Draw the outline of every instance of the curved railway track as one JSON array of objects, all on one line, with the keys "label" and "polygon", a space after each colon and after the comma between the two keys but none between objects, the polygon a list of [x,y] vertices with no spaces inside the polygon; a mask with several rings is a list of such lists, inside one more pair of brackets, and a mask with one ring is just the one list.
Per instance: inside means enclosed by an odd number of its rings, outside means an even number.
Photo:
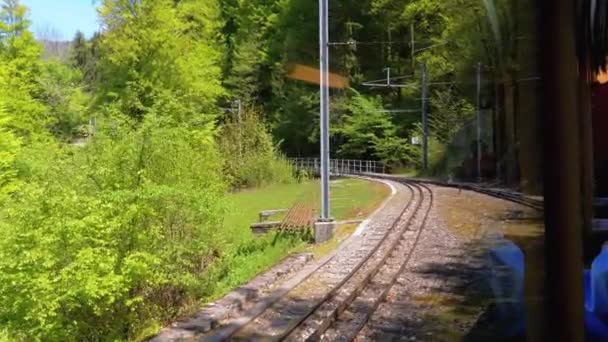
[{"label": "curved railway track", "polygon": [[365,325],[381,303],[385,300],[388,293],[408,264],[418,244],[433,205],[433,192],[429,185],[457,188],[476,192],[527,206],[542,211],[542,202],[513,193],[468,185],[416,180],[392,177],[376,177],[402,183],[409,194],[408,200],[394,222],[386,229],[371,232],[360,245],[348,250],[341,258],[334,256],[323,263],[319,268],[271,303],[240,324],[226,327],[201,336],[203,341],[307,341],[311,340],[334,341],[352,341]]},{"label": "curved railway track", "polygon": [[227,334],[211,332],[201,339],[208,341],[230,340],[235,341],[264,340],[303,340],[318,339],[338,316],[346,310],[353,311],[352,304],[368,300],[369,295],[373,292],[373,305],[377,306],[409,259],[422,232],[426,218],[432,206],[432,191],[424,185],[410,182],[403,183],[409,193],[409,199],[389,229],[373,232],[367,236],[360,249],[349,251],[350,255],[339,262],[330,259],[313,274],[279,299],[250,321]]},{"label": "curved railway track", "polygon": [[[352,341],[367,322],[371,316],[385,299],[388,293],[408,264],[417,247],[427,222],[434,200],[432,190],[426,185],[412,182],[405,185],[415,188],[419,195],[417,209],[407,224],[406,230],[378,270],[373,279],[362,285],[357,296],[339,310],[331,311],[332,315],[327,315],[328,309],[320,311],[309,318],[289,335],[286,340],[293,341],[319,340],[324,341]],[[333,303],[329,302],[324,304],[330,308]]]},{"label": "curved railway track", "polygon": [[395,181],[401,183],[408,182],[406,183],[428,184],[442,187],[455,188],[463,190],[471,191],[487,195],[493,197],[520,204],[539,211],[544,211],[544,205],[542,200],[531,198],[522,194],[498,188],[494,188],[486,187],[470,183],[463,183],[445,182],[433,180],[413,179],[407,177],[391,176],[376,174],[371,175],[367,175],[375,178]]}]

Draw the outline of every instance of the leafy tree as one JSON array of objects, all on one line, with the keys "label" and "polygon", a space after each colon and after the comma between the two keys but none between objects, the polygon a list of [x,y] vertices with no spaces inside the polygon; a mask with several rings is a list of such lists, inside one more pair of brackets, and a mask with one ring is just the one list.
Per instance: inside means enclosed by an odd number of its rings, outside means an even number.
[{"label": "leafy tree", "polygon": [[53,124],[49,128],[51,133],[58,137],[69,141],[78,136],[82,125],[88,121],[87,111],[90,100],[88,94],[84,91],[82,81],[82,76],[79,70],[70,67],[62,62],[55,60],[50,60],[44,62],[41,66],[38,81],[42,90],[39,96],[40,100],[47,106],[46,115]]},{"label": "leafy tree", "polygon": [[3,108],[0,119],[8,129],[12,130],[17,135],[29,138],[42,133],[49,122],[45,116],[45,106],[35,98],[41,90],[36,78],[40,68],[41,47],[35,40],[28,28],[30,22],[26,19],[27,9],[16,0],[3,0],[0,15],[0,102],[0,108]]},{"label": "leafy tree", "polygon": [[71,61],[74,66],[78,68],[82,69],[86,67],[89,61],[90,57],[90,51],[87,45],[87,41],[84,35],[81,31],[77,31],[71,44]]},{"label": "leafy tree", "polygon": [[101,51],[100,44],[102,36],[99,32],[95,32],[93,36],[90,40],[87,40],[82,32],[77,31],[70,45],[69,64],[81,72],[84,85],[88,90],[92,91],[95,85],[95,83],[99,81],[98,73],[98,64],[101,57]]},{"label": "leafy tree", "polygon": [[467,101],[460,96],[452,89],[440,91],[435,91],[432,96],[432,104],[431,113],[429,119],[430,132],[437,138],[440,143],[449,144],[454,135],[462,126],[465,122],[473,117],[474,113],[474,107]]},{"label": "leafy tree", "polygon": [[348,107],[349,112],[345,117],[344,123],[341,127],[334,129],[334,134],[340,136],[342,142],[338,152],[341,157],[353,159],[377,159],[392,164],[412,163],[414,156],[414,150],[408,146],[407,140],[398,136],[396,127],[388,116],[382,109],[379,99],[375,98],[367,98],[357,93],[351,97]]},{"label": "leafy tree", "polygon": [[139,131],[119,129],[113,137],[100,132],[89,144],[81,148],[67,149],[51,144],[29,146],[19,157],[24,183],[18,193],[0,207],[0,232],[4,238],[0,242],[0,323],[19,338],[45,340],[119,340],[134,339],[154,320],[163,321],[172,316],[183,303],[193,300],[202,294],[214,261],[220,255],[223,242],[220,220],[223,208],[222,199],[225,188],[221,172],[221,160],[213,142],[206,139],[211,133],[187,128],[164,127],[164,121],[148,117]]},{"label": "leafy tree", "polygon": [[248,108],[240,117],[233,117],[227,120],[220,128],[219,140],[220,150],[225,159],[224,168],[228,180],[234,188],[256,187],[272,183],[287,183],[293,181],[292,168],[277,152],[268,126],[264,121],[260,114]]},{"label": "leafy tree", "polygon": [[[21,147],[21,140],[8,129],[6,127],[4,122],[0,118],[0,205],[2,205],[3,201],[6,197],[17,189],[18,182],[16,164],[15,166],[16,159]],[[2,108],[0,108],[0,117],[2,117]]]},{"label": "leafy tree", "polygon": [[102,57],[100,68],[100,87],[102,103],[117,101],[123,113],[140,121],[147,114],[154,111],[173,115],[173,119],[179,122],[200,120],[204,118],[201,114],[214,112],[216,99],[224,93],[221,84],[221,51],[216,40],[219,29],[219,7],[217,1],[187,0],[177,2],[170,0],[144,0],[135,2],[126,0],[105,0],[100,10],[105,31],[101,41]]}]

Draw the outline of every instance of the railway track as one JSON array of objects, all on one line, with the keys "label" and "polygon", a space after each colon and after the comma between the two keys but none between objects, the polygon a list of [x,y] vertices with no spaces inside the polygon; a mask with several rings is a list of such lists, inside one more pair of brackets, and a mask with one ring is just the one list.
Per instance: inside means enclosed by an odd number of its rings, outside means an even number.
[{"label": "railway track", "polygon": [[393,177],[376,177],[403,184],[407,195],[400,199],[404,204],[391,218],[392,222],[388,228],[372,230],[361,239],[322,263],[319,267],[265,306],[261,306],[248,316],[198,336],[196,340],[209,341],[308,341],[312,340],[331,341],[352,341],[363,328],[394,285],[400,274],[404,272],[417,247],[433,205],[434,198],[431,186],[453,187],[476,192],[542,210],[542,202],[527,198],[514,193],[462,184],[450,184]]},{"label": "railway track", "polygon": [[442,187],[456,188],[458,189],[476,192],[515,203],[540,211],[544,211],[544,205],[542,200],[531,198],[522,194],[498,188],[492,188],[470,183],[446,182],[433,180],[413,179],[407,177],[393,176],[378,174],[366,174],[368,176],[380,179],[390,180],[402,183],[408,183],[427,184]]},{"label": "railway track", "polygon": [[[381,265],[373,278],[367,284],[363,284],[357,296],[341,309],[332,310],[332,303],[328,302],[324,304],[327,308],[318,311],[290,334],[286,340],[291,341],[319,340],[324,341],[352,341],[364,326],[381,303],[385,300],[388,293],[408,264],[418,245],[421,236],[424,231],[428,217],[433,205],[433,191],[425,184],[410,183],[405,184],[414,188],[419,194],[417,209],[407,223],[406,230],[401,236],[398,242]],[[328,310],[333,315],[327,315]]]},{"label": "railway track", "polygon": [[[381,302],[399,273],[407,263],[424,228],[424,222],[432,206],[432,192],[427,186],[408,182],[404,182],[409,197],[398,216],[388,229],[373,231],[363,240],[358,248],[354,248],[330,261],[247,323],[237,329],[228,327],[201,337],[206,341],[230,340],[234,341],[267,340],[291,340],[298,341],[319,339],[327,329],[331,328],[334,322],[339,323],[345,320],[335,320],[343,313],[361,313],[357,309],[363,301],[376,306]],[[366,318],[373,311],[368,310]]]}]

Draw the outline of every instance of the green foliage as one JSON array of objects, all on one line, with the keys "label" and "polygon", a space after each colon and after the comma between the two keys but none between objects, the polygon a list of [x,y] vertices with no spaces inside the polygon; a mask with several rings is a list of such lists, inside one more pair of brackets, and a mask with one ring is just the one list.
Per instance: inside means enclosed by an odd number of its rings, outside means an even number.
[{"label": "green foliage", "polygon": [[383,112],[380,100],[376,98],[368,98],[356,93],[348,102],[347,107],[349,113],[345,115],[343,124],[334,130],[334,135],[340,138],[341,144],[338,152],[341,157],[353,159],[375,159],[383,161],[387,164],[398,165],[409,164],[414,161],[415,154],[414,150],[405,139],[401,138],[397,135],[397,128],[392,122],[388,114]]},{"label": "green foliage", "polygon": [[90,100],[88,94],[83,91],[81,73],[77,70],[70,67],[56,60],[51,60],[43,63],[41,66],[40,76],[38,81],[43,90],[39,96],[40,100],[45,104],[47,108],[46,115],[53,124],[49,128],[54,135],[65,140],[71,140],[79,134],[78,129],[88,121],[87,112]]},{"label": "green foliage", "polygon": [[294,181],[292,166],[277,153],[267,126],[259,114],[253,111],[245,111],[241,118],[231,118],[220,127],[219,138],[220,149],[225,159],[225,173],[233,188],[256,187],[272,183],[288,183]]},{"label": "green foliage", "polygon": [[319,96],[317,91],[311,93],[310,86],[297,84],[288,86],[288,90],[280,88],[274,91],[285,91],[285,97],[282,101],[282,105],[277,108],[272,114],[273,128],[273,133],[277,140],[281,142],[281,149],[291,156],[313,156],[318,154],[319,108]]},{"label": "green foliage", "polygon": [[[533,11],[523,11],[529,1],[395,0],[337,0],[332,3],[330,35],[335,42],[357,41],[362,42],[392,41],[396,44],[354,44],[332,45],[330,71],[351,80],[350,86],[364,97],[381,96],[385,108],[409,110],[390,119],[396,130],[393,139],[374,144],[382,147],[376,154],[362,142],[366,134],[378,135],[371,126],[360,125],[361,131],[350,140],[337,138],[331,142],[339,156],[348,154],[410,163],[417,147],[408,143],[410,132],[421,120],[419,114],[410,110],[420,106],[420,62],[426,62],[430,83],[430,103],[431,123],[437,139],[445,145],[470,112],[475,94],[472,87],[462,85],[474,81],[475,73],[474,66],[480,62],[485,65],[483,79],[496,81],[512,79],[513,74],[522,68],[517,62],[518,32],[533,31]],[[314,156],[318,154],[318,85],[289,79],[289,71],[294,64],[318,66],[317,46],[310,43],[318,40],[317,3],[304,0],[260,0],[238,1],[222,1],[221,8],[224,25],[222,32],[226,51],[224,59],[224,84],[231,95],[262,108],[272,126],[275,139],[281,142],[281,150],[290,156]],[[353,112],[344,104],[351,100],[351,89],[332,90],[331,125],[340,127]],[[362,82],[386,77],[382,70],[389,66],[393,76],[409,76],[396,81],[409,86],[401,89],[381,89],[362,86]],[[410,39],[410,28],[415,32],[415,46],[402,43]],[[514,100],[506,98],[505,111],[513,110],[507,107]],[[457,81],[458,85],[445,85],[450,81]]]},{"label": "green foliage", "polygon": [[[21,146],[20,138],[18,138],[3,126],[3,122],[0,120],[0,205],[2,204],[4,199],[11,193],[16,190],[18,182],[17,175],[17,171],[15,167],[15,162]],[[0,107],[0,114],[2,110]]]},{"label": "green foliage", "polygon": [[431,113],[429,119],[430,132],[434,136],[443,144],[448,144],[454,136],[468,120],[472,118],[474,114],[474,108],[467,100],[460,96],[452,89],[435,91],[430,99],[432,104]]},{"label": "green foliage", "polygon": [[[31,33],[27,29],[29,24],[26,18],[27,10],[16,1],[2,1],[0,9],[0,206],[6,197],[16,190],[21,182],[18,178],[18,171],[16,167],[16,161],[24,143],[42,139],[46,136],[45,128],[52,121],[44,115],[45,106],[36,98],[42,90],[36,79],[40,68],[40,60],[41,48],[35,41]],[[10,22],[4,18],[11,18]]]},{"label": "green foliage", "polygon": [[[0,232],[4,237],[0,243],[0,321],[13,333],[48,340],[80,340],[121,339],[136,332],[151,319],[163,319],[174,313],[178,306],[199,296],[208,270],[214,259],[222,254],[221,217],[223,212],[222,195],[225,189],[221,174],[221,162],[213,144],[209,144],[189,128],[161,128],[152,118],[139,131],[120,133],[114,137],[99,135],[87,146],[79,149],[61,148],[39,151],[32,147],[31,159],[21,161],[27,182],[0,211]],[[48,158],[35,158],[45,153]]]},{"label": "green foliage", "polygon": [[103,23],[107,30],[102,37],[101,46],[104,58],[100,62],[100,81],[99,88],[102,103],[117,102],[121,112],[139,120],[152,111],[161,112],[165,115],[173,116],[176,121],[194,121],[201,120],[201,115],[215,111],[215,102],[224,92],[221,86],[221,53],[216,38],[219,20],[219,9],[217,1],[199,0],[188,0],[176,2],[171,0],[145,0],[136,2],[125,0],[105,0],[100,10]]},{"label": "green foliage", "polygon": [[70,61],[74,67],[83,70],[87,68],[91,60],[90,50],[88,46],[88,43],[84,35],[81,31],[77,31],[72,41],[71,46],[70,57]]},{"label": "green foliage", "polygon": [[5,127],[19,136],[31,139],[42,133],[51,121],[44,115],[45,107],[37,98],[38,93],[42,90],[36,79],[40,69],[41,46],[35,41],[32,34],[28,29],[29,23],[26,18],[27,10],[16,1],[5,1],[0,10],[0,18],[12,18],[8,21],[0,20],[0,119]]},{"label": "green foliage", "polygon": [[98,75],[97,64],[101,56],[100,46],[101,35],[96,32],[91,40],[87,40],[82,32],[78,31],[77,32],[71,43],[69,57],[69,64],[80,71],[82,75],[84,85],[88,88],[91,88],[98,79]]}]

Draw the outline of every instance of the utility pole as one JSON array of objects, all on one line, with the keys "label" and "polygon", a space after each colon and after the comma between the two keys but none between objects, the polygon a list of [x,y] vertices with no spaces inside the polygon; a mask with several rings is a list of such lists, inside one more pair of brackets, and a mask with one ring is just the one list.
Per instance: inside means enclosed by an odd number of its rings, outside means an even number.
[{"label": "utility pole", "polygon": [[415,68],[415,38],[414,23],[411,23],[410,26],[411,40],[410,42],[411,52],[412,70],[416,69]]},{"label": "utility pole", "polygon": [[329,158],[330,154],[329,137],[329,51],[328,47],[329,39],[329,32],[328,23],[329,19],[328,10],[328,0],[319,0],[319,17],[320,59],[320,136],[321,170],[321,193],[322,199],[321,221],[330,221],[329,184]]},{"label": "utility pole", "polygon": [[482,151],[481,142],[482,135],[481,110],[481,72],[482,66],[481,62],[479,62],[476,69],[477,71],[476,83],[477,87],[476,98],[476,105],[477,109],[476,113],[477,129],[477,171],[478,178],[480,181],[482,176],[481,169],[481,160],[482,156],[481,155]]},{"label": "utility pole", "polygon": [[385,68],[384,71],[386,71],[387,76],[386,85],[389,86],[391,85],[391,79],[390,81],[391,75],[391,68],[389,67],[387,68]]},{"label": "utility pole", "polygon": [[237,119],[237,123],[238,143],[238,151],[240,159],[238,160],[242,161],[242,126],[242,103],[241,99],[237,99],[232,101],[231,104],[230,112],[234,115],[236,110]]},{"label": "utility pole", "polygon": [[388,52],[387,61],[389,62],[389,66],[392,61],[392,35],[390,27],[388,30]]},{"label": "utility pole", "polygon": [[423,170],[427,170],[428,166],[428,112],[428,103],[427,98],[428,94],[427,83],[427,75],[426,62],[421,62],[422,74],[422,128],[423,132],[422,145],[422,166]]}]

